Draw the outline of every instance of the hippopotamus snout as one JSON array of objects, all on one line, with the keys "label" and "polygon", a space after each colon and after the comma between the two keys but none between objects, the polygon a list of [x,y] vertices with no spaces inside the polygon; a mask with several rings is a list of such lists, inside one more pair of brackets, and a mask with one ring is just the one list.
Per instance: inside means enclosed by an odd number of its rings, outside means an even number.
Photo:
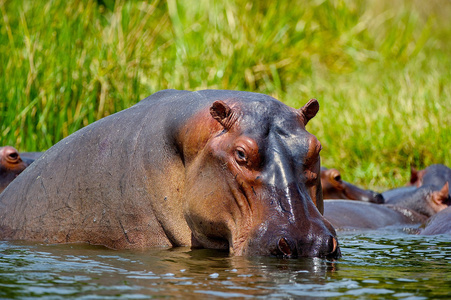
[{"label": "hippopotamus snout", "polygon": [[266,255],[287,258],[312,257],[328,258],[333,259],[341,257],[341,251],[337,240],[335,231],[328,221],[322,218],[310,223],[296,223],[281,227],[275,225],[274,228],[268,228],[263,234],[261,229],[267,227],[267,223],[262,224],[261,228],[255,233],[254,238],[248,244],[247,254]]},{"label": "hippopotamus snout", "polygon": [[378,204],[382,204],[386,201],[385,200],[382,194],[371,190],[363,190],[359,188],[355,187],[351,188],[353,189],[349,188],[345,191],[345,195],[346,195],[343,199],[357,200]]},{"label": "hippopotamus snout", "polygon": [[355,200],[374,203],[381,204],[385,202],[383,196],[379,193],[369,190],[362,189],[357,186],[343,180],[340,172],[336,169],[328,169],[321,166],[321,183],[323,195],[324,199],[344,199]]},{"label": "hippopotamus snout", "polygon": [[380,193],[374,192],[373,190],[372,194],[373,193],[372,197],[373,201],[371,202],[378,204],[382,204],[386,201],[385,200],[382,194]]},{"label": "hippopotamus snout", "polygon": [[301,239],[297,241],[293,241],[292,239],[286,237],[282,237],[278,240],[277,245],[273,254],[279,257],[293,258],[300,257],[312,257],[339,258],[341,254],[337,239],[331,235],[327,236],[327,235],[313,240],[305,239]]}]

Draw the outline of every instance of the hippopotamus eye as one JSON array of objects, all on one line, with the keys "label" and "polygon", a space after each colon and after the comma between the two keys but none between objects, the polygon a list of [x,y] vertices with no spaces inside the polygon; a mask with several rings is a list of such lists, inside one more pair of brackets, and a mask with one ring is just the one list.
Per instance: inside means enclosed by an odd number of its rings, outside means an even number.
[{"label": "hippopotamus eye", "polygon": [[243,148],[240,147],[235,150],[235,158],[238,163],[246,163],[247,160],[246,153]]},{"label": "hippopotamus eye", "polygon": [[340,175],[336,175],[334,178],[335,181],[340,182],[341,180],[341,176]]},{"label": "hippopotamus eye", "polygon": [[6,160],[10,163],[16,163],[19,159],[19,154],[16,152],[11,152],[13,153],[9,153],[6,157]]},{"label": "hippopotamus eye", "polygon": [[18,153],[11,153],[10,155],[9,153],[9,158],[13,160],[17,159],[18,157]]},{"label": "hippopotamus eye", "polygon": [[340,183],[342,182],[341,175],[341,174],[338,170],[334,169],[329,169],[328,172],[329,172],[329,176],[330,180],[335,182]]}]

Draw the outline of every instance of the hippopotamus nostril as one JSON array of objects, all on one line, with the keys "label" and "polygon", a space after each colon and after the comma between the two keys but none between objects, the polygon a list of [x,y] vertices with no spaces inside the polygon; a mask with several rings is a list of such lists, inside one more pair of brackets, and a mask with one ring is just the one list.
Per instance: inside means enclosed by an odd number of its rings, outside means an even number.
[{"label": "hippopotamus nostril", "polygon": [[329,251],[330,251],[326,256],[326,257],[331,258],[338,258],[341,256],[341,252],[340,252],[337,239],[334,237],[330,237],[329,242]]},{"label": "hippopotamus nostril", "polygon": [[281,253],[286,256],[291,256],[292,252],[291,248],[287,240],[283,237],[279,240],[278,244],[278,248]]},{"label": "hippopotamus nostril", "polygon": [[333,237],[332,238],[332,249],[331,253],[334,253],[337,249],[338,244],[337,240]]}]

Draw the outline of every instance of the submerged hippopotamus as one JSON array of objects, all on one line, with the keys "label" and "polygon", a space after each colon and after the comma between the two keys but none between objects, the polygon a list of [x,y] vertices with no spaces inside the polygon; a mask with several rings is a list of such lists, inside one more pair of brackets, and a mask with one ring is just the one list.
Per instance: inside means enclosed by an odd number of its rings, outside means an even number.
[{"label": "submerged hippopotamus", "polygon": [[447,183],[440,187],[433,185],[423,185],[419,187],[402,187],[388,191],[386,200],[386,204],[401,206],[409,208],[417,212],[425,215],[429,217],[446,208],[451,204],[451,198],[449,195],[449,184]]},{"label": "submerged hippopotamus", "polygon": [[26,158],[21,157],[18,152],[14,147],[10,146],[0,147],[0,193],[27,167],[35,160]]},{"label": "submerged hippopotamus", "polygon": [[323,202],[320,180],[320,144],[316,137],[305,130],[305,125],[319,110],[318,102],[313,99],[299,109],[290,108],[272,97],[256,93],[220,90],[188,91],[166,90],[154,94],[130,108],[100,120],[74,133],[49,149],[3,192],[0,198],[0,239],[41,241],[52,243],[85,242],[117,249],[142,249],[155,246],[187,246],[229,250],[232,255],[270,255],[288,257],[340,257],[340,252],[334,228],[322,216]]},{"label": "submerged hippopotamus", "polygon": [[[447,183],[451,183],[451,169],[443,164],[433,164],[422,170],[417,170],[411,166],[411,175],[410,182],[406,185],[410,186],[414,186],[419,187],[423,185],[429,185],[442,186]],[[451,196],[451,190],[450,193]]]},{"label": "submerged hippopotamus", "polygon": [[338,230],[359,230],[378,229],[390,227],[393,228],[415,228],[427,220],[427,217],[416,212],[406,208],[381,204],[377,204],[358,201],[346,200],[330,200],[324,202],[324,217]]},{"label": "submerged hippopotamus", "polygon": [[347,182],[342,180],[341,173],[336,169],[328,169],[324,167],[321,167],[321,183],[323,194],[323,199],[342,199],[357,200],[367,202],[378,203],[376,204],[384,203],[384,199],[382,195],[373,191],[369,190],[364,190],[358,187]]},{"label": "submerged hippopotamus", "polygon": [[449,207],[439,212],[429,219],[425,225],[425,226],[420,232],[421,235],[430,235],[443,234],[447,234],[451,235],[451,207]]},{"label": "submerged hippopotamus", "polygon": [[[385,204],[379,205],[362,205],[355,201],[325,201],[325,210],[324,215],[336,229],[374,229],[392,226],[410,226],[414,224],[419,225],[424,222],[430,217],[451,205],[451,198],[448,194],[449,190],[449,186],[447,182],[443,187],[439,188],[429,185],[422,186],[399,194],[395,197],[387,199]],[[405,188],[401,188],[403,192]]]}]

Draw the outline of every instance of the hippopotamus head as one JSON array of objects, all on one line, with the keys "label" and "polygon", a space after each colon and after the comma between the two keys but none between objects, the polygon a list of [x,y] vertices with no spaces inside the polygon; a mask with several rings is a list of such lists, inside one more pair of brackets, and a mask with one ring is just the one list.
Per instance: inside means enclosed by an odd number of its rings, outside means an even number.
[{"label": "hippopotamus head", "polygon": [[[320,177],[320,156],[321,144],[315,136],[306,131],[305,126],[310,119],[315,116],[319,108],[318,102],[314,98],[298,110],[289,107],[271,97],[260,95],[250,99],[227,99],[216,101],[211,105],[209,115],[203,114],[195,117],[200,125],[186,131],[193,130],[196,134],[191,135],[194,140],[190,144],[204,145],[196,156],[188,154],[196,150],[183,148],[187,173],[185,217],[192,231],[194,243],[204,247],[229,249],[230,253],[237,255],[270,255],[286,257],[326,257],[335,258],[340,256],[335,230],[322,216],[323,204]],[[202,128],[213,128],[208,131]]]},{"label": "hippopotamus head", "polygon": [[419,187],[423,185],[429,185],[442,186],[446,184],[447,182],[451,182],[451,169],[444,165],[440,164],[433,164],[422,170],[417,170],[413,167],[411,167],[411,175],[410,182],[406,185],[410,186],[414,186]]},{"label": "hippopotamus head", "polygon": [[18,152],[14,147],[9,146],[0,147],[0,192],[2,192],[10,182],[16,178],[29,164],[27,161],[23,161],[20,156]]},{"label": "hippopotamus head", "polygon": [[449,194],[449,184],[447,181],[443,186],[428,185],[423,185],[410,191],[403,192],[395,196],[391,199],[389,204],[407,208],[425,216],[430,217],[451,205],[451,197]]},{"label": "hippopotamus head", "polygon": [[323,194],[324,199],[342,199],[355,200],[374,203],[379,204],[384,203],[384,197],[379,193],[375,192],[371,190],[365,190],[358,187],[347,182],[342,180],[341,174],[338,170],[333,168],[329,169],[321,166],[321,182]]}]

